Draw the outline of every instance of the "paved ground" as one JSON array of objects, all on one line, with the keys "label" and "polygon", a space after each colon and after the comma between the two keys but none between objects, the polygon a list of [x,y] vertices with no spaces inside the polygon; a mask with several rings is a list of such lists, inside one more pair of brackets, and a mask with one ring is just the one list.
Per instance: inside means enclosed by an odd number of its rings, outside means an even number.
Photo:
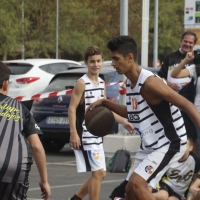
[{"label": "paved ground", "polygon": [[[47,153],[47,165],[48,169],[49,181],[51,186],[52,194],[50,200],[65,200],[74,195],[76,191],[80,186],[84,180],[86,180],[90,173],[77,173],[76,170],[75,159],[74,155],[73,150],[72,151],[67,144],[62,151],[58,153],[51,154]],[[111,173],[107,172],[107,176],[104,180],[102,184],[101,192],[99,200],[110,200],[109,196],[114,188],[122,182],[126,177],[126,173]],[[34,163],[30,175],[30,186],[28,194],[28,200],[41,200],[40,192],[40,188],[38,187],[39,177],[37,171],[36,165]],[[88,197],[85,197],[84,200],[88,200]]]}]

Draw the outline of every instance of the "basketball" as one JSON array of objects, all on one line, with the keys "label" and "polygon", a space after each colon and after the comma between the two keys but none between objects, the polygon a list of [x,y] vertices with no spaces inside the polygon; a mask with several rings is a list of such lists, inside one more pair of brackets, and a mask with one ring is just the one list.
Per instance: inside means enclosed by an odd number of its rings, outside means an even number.
[{"label": "basketball", "polygon": [[98,106],[93,109],[94,110],[89,110],[86,115],[85,118],[85,124],[88,131],[92,134],[96,136],[101,137],[109,134],[112,133],[113,130],[115,126],[115,119],[113,113],[107,108],[103,106]]}]

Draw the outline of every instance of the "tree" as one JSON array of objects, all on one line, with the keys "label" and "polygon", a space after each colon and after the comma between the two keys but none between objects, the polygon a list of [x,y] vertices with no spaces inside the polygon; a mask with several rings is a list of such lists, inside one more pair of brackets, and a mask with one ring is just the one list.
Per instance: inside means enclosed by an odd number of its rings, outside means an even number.
[{"label": "tree", "polygon": [[21,12],[21,7],[16,5],[19,3],[15,0],[1,0],[0,13],[0,28],[1,26],[0,33],[0,55],[3,55],[3,60],[7,60],[7,55],[15,55],[19,54],[21,45],[22,38],[21,37],[22,31],[21,26],[22,28],[22,22],[20,18],[19,20],[19,16]]}]

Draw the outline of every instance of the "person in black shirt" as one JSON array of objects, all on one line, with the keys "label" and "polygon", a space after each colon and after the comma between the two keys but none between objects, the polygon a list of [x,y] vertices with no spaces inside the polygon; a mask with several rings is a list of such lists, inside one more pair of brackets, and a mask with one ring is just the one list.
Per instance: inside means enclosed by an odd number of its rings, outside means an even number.
[{"label": "person in black shirt", "polygon": [[[166,56],[166,57],[161,65],[161,67],[159,71],[158,70],[158,75],[162,78],[166,79],[168,85],[173,89],[178,92],[182,87],[189,82],[190,82],[190,79],[178,79],[178,80],[171,77],[171,73],[174,68],[186,57],[187,52],[191,52],[193,50],[194,46],[196,43],[198,38],[197,38],[196,34],[191,31],[187,31],[182,34],[180,42],[180,48],[176,51]],[[192,60],[191,62],[187,63],[187,67],[188,66],[194,63],[193,62]]]},{"label": "person in black shirt", "polygon": [[[187,53],[193,51],[194,46],[196,43],[198,38],[197,37],[195,33],[191,31],[186,31],[181,35],[180,44],[180,48],[176,51],[166,56],[163,63],[162,62],[161,67],[157,74],[161,77],[165,79],[169,87],[170,87],[177,92],[178,92],[187,84],[191,81],[191,78],[187,77],[188,78],[175,78],[171,77],[171,73],[174,68],[185,58]],[[196,131],[195,130],[191,132],[193,140],[194,145],[193,152],[197,154],[198,154],[198,140]],[[192,129],[194,129],[193,126],[194,126],[192,122],[189,117],[187,117],[187,121],[191,124]],[[189,66],[193,64],[193,60],[192,60],[186,64],[185,67]],[[182,113],[183,115],[187,115],[186,113]]]},{"label": "person in black shirt", "polygon": [[9,81],[10,71],[8,67],[1,62],[0,63],[0,167],[0,199],[13,200],[27,200],[27,193],[29,186],[29,173],[33,162],[32,157],[33,156],[40,175],[40,180],[39,184],[41,188],[41,193],[42,199],[46,200],[50,197],[51,192],[47,177],[46,158],[44,150],[39,138],[37,134],[42,134],[39,128],[34,119],[26,107],[19,102],[7,96],[9,88]]}]

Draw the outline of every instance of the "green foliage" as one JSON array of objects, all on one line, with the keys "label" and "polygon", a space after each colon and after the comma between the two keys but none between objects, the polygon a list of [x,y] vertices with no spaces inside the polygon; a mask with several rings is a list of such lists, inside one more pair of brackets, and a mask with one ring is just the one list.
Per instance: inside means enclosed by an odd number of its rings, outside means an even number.
[{"label": "green foliage", "polygon": [[[25,57],[55,57],[56,45],[56,4],[57,0],[24,0],[24,14],[25,18],[22,22],[22,1],[16,0],[1,0],[0,15],[0,55],[8,54],[12,56],[21,54],[22,37],[25,43]],[[108,59],[108,55],[106,47],[106,42],[111,38],[120,34],[120,0],[83,0],[59,0],[59,53],[62,58],[69,59],[68,57],[64,57],[64,55],[79,55],[83,57],[83,53],[86,47],[93,44],[102,48],[106,59]],[[159,34],[158,39],[159,55],[165,55],[175,50],[179,47],[179,39],[183,29],[184,0],[159,0],[159,23],[158,30]],[[129,0],[129,9],[128,18],[129,33],[137,42],[139,51],[141,49],[142,25],[142,0]],[[150,0],[149,49],[149,53],[153,53],[154,25],[154,0]],[[24,24],[24,29],[21,28]]]}]

